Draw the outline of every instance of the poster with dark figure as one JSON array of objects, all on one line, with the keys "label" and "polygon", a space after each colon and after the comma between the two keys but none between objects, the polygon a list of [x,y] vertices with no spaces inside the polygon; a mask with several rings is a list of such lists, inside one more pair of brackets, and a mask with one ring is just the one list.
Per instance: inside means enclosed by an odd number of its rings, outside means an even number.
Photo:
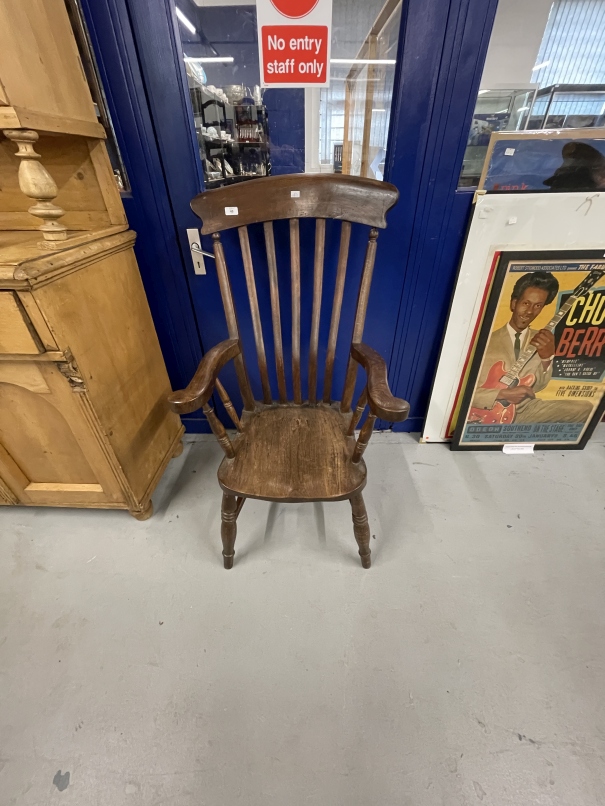
[{"label": "poster with dark figure", "polygon": [[491,192],[585,192],[605,190],[605,128],[588,129],[536,132],[532,131],[516,132],[494,132],[491,136],[483,172],[478,188]]},{"label": "poster with dark figure", "polygon": [[605,409],[605,250],[565,252],[503,252],[499,260],[452,444],[452,450],[500,449],[507,444],[529,443],[541,448],[583,448]]}]

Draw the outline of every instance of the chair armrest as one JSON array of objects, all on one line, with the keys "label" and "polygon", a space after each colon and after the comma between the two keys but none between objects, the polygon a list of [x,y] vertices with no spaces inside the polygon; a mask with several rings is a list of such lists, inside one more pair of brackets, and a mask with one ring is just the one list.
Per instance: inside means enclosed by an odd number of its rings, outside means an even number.
[{"label": "chair armrest", "polygon": [[370,347],[362,343],[352,343],[351,348],[351,356],[365,369],[367,378],[367,394],[369,407],[373,414],[389,422],[399,422],[405,420],[408,416],[410,407],[408,402],[392,395],[388,384],[386,363],[379,353]]},{"label": "chair armrest", "polygon": [[230,339],[217,344],[206,353],[201,361],[195,374],[186,389],[173,392],[168,398],[168,402],[172,411],[181,414],[190,413],[200,408],[206,404],[213,392],[217,376],[223,366],[240,353],[240,345],[238,339]]}]

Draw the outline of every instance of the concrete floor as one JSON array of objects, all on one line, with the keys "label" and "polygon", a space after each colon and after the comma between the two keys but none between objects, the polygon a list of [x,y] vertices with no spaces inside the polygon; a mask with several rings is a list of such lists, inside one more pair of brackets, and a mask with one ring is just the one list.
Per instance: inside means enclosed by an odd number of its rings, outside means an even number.
[{"label": "concrete floor", "polygon": [[0,547],[0,803],[4,806],[160,806],[463,806],[596,806],[605,802],[605,431],[602,427],[584,452],[544,452],[531,456],[450,452],[446,446],[420,445],[409,435],[376,435],[366,454],[370,473],[366,496],[372,529],[374,568],[365,572],[358,563],[347,504],[278,506],[249,500],[241,513],[234,571],[222,570],[219,531],[218,447],[206,437],[191,443],[169,469],[155,497],[156,516],[142,524],[120,512],[4,509]]}]

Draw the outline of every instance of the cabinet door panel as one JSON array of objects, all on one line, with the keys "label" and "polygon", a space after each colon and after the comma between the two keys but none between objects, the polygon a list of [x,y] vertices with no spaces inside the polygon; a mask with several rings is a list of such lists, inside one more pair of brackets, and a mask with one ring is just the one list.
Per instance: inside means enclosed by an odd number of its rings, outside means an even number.
[{"label": "cabinet door panel", "polygon": [[0,353],[36,354],[42,351],[42,347],[27,315],[18,300],[17,295],[10,291],[0,291]]},{"label": "cabinet door panel", "polygon": [[0,362],[0,474],[19,501],[31,504],[115,504],[123,499],[115,480],[99,448],[96,436],[84,416],[81,404],[82,392],[76,392],[54,363]]}]

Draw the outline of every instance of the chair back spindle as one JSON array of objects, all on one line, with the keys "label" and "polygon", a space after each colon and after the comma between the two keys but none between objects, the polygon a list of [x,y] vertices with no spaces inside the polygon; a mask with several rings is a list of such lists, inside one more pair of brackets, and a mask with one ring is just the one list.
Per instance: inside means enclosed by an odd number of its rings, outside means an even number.
[{"label": "chair back spindle", "polygon": [[300,369],[300,313],[301,299],[300,276],[300,231],[298,219],[290,219],[291,278],[292,316],[292,370],[294,403],[302,404],[301,374]]},{"label": "chair back spindle", "polygon": [[[255,345],[263,404],[273,403],[264,337],[272,333],[279,404],[288,403],[282,324],[282,308],[284,301],[279,288],[280,267],[277,260],[274,221],[288,219],[290,255],[291,363],[293,403],[303,404],[301,369],[301,218],[315,218],[315,227],[307,398],[310,405],[332,403],[332,389],[346,283],[350,273],[352,224],[364,224],[370,227],[360,278],[352,333],[347,334],[347,343],[362,341],[376,253],[378,229],[386,226],[385,213],[397,201],[398,191],[387,183],[336,175],[301,175],[265,178],[202,193],[192,201],[192,208],[203,221],[202,234],[212,234],[218,279],[230,339],[241,339],[231,286],[220,231],[237,228]],[[331,219],[340,221],[340,236],[334,281],[325,283],[327,222]],[[331,311],[324,366],[323,391],[319,390],[321,308],[327,286],[331,292]],[[253,410],[255,405],[242,351],[233,361],[245,410]],[[355,387],[357,364],[349,355],[340,410],[350,412]],[[230,445],[213,411],[209,409],[206,416],[228,456]],[[356,461],[360,460],[375,419],[368,416],[355,450]],[[241,429],[241,423],[224,388],[217,382],[217,391],[237,429]],[[261,313],[259,292],[268,287],[270,303],[271,327]],[[367,397],[364,389],[351,420],[351,434],[364,412]],[[264,237],[253,241],[249,226],[261,223]],[[260,244],[264,247],[263,259],[259,259]]]},{"label": "chair back spindle", "polygon": [[239,236],[245,275],[251,312],[254,336],[263,394],[263,400],[264,404],[270,404],[272,401],[261,322],[255,279],[247,227],[239,227]]},{"label": "chair back spindle", "polygon": [[323,279],[326,223],[324,219],[316,219],[316,229],[314,263],[313,296],[312,319],[309,358],[308,393],[309,402],[314,405],[317,401],[317,369],[320,319]]},{"label": "chair back spindle", "polygon": [[332,384],[335,355],[346,276],[351,233],[351,222],[343,221],[341,227],[341,234],[332,311],[325,366],[323,403],[331,403]]},{"label": "chair back spindle", "polygon": [[[228,328],[229,338],[239,339],[239,331],[226,263],[222,244],[220,239],[220,235],[217,231],[213,236],[213,246],[220,290]],[[234,358],[234,363],[239,386],[245,409],[250,411],[254,410],[254,400],[243,358],[241,353]]]},{"label": "chair back spindle", "polygon": [[273,227],[273,221],[264,222],[264,230],[270,288],[271,308],[276,369],[280,403],[287,403],[287,398],[284,358],[283,353],[280,306],[276,254]]}]

